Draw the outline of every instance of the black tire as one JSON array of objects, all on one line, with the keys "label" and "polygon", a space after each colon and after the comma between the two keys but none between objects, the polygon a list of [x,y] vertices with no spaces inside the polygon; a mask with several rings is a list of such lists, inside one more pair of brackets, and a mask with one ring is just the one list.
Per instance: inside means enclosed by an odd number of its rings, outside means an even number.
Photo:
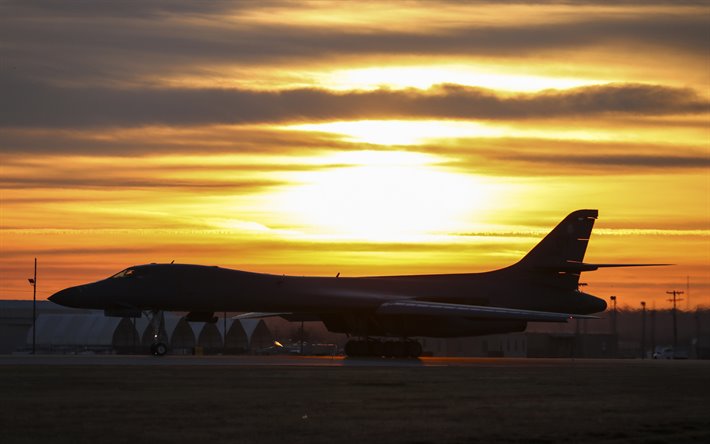
[{"label": "black tire", "polygon": [[348,357],[359,357],[367,355],[367,343],[363,341],[357,340],[351,340],[346,343],[345,348],[345,352]]},{"label": "black tire", "polygon": [[420,343],[416,341],[411,341],[407,343],[407,348],[409,357],[414,358],[418,358],[421,356],[422,352],[422,347]]},{"label": "black tire", "polygon": [[382,357],[384,354],[384,344],[380,341],[374,340],[368,342],[368,355],[376,357]]},{"label": "black tire", "polygon": [[393,345],[393,356],[396,358],[404,358],[408,357],[408,348],[407,343],[401,341],[397,341],[392,343]]},{"label": "black tire", "polygon": [[151,344],[151,353],[155,356],[163,356],[167,353],[168,349],[166,344],[160,342],[158,343]]},{"label": "black tire", "polygon": [[383,343],[383,355],[386,357],[391,358],[395,356],[394,345],[395,343],[392,341],[387,341]]}]

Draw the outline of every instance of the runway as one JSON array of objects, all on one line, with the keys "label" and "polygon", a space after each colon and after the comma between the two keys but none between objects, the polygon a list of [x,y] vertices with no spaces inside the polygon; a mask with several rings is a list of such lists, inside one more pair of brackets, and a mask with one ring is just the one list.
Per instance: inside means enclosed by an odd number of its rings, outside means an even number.
[{"label": "runway", "polygon": [[708,416],[710,361],[597,360],[498,358],[427,358],[412,360],[285,356],[184,356],[70,355],[0,356],[0,428],[3,432],[3,443],[51,442],[154,443],[234,442],[247,443],[435,443],[492,442],[502,443],[609,442],[710,442],[710,420]]},{"label": "runway", "polygon": [[52,354],[42,355],[23,355],[0,355],[0,366],[14,365],[69,366],[75,365],[90,366],[144,366],[148,367],[177,366],[221,366],[244,367],[379,367],[402,368],[431,367],[541,367],[599,366],[608,367],[635,365],[645,366],[706,367],[710,374],[710,361],[681,360],[675,361],[666,360],[614,359],[531,358],[440,357],[424,357],[417,359],[349,358],[342,356],[262,356],[249,355],[229,356],[187,356],[169,355],[161,357],[146,355],[117,355],[75,354],[59,355]]}]

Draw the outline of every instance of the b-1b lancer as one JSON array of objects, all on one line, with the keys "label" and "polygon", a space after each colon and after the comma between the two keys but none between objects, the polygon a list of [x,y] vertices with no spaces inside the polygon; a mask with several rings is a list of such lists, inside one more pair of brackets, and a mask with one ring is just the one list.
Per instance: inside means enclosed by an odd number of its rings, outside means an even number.
[{"label": "b-1b lancer", "polygon": [[421,345],[412,337],[460,337],[524,331],[528,322],[565,322],[571,318],[586,319],[606,309],[606,301],[579,290],[580,273],[604,267],[659,265],[664,264],[590,264],[583,261],[594,223],[598,215],[598,210],[579,210],[570,214],[525,256],[515,264],[498,270],[480,273],[361,277],[304,277],[255,273],[212,266],[180,264],[153,264],[132,266],[106,279],[61,290],[49,298],[52,302],[71,307],[104,310],[107,316],[139,316],[145,311],[149,313],[156,340],[150,350],[160,356],[167,351],[166,345],[157,341],[163,311],[184,311],[188,321],[215,322],[214,312],[249,312],[237,318],[280,316],[291,321],[322,321],[329,331],[348,334],[351,338],[344,349],[348,356],[375,356],[418,357],[422,351]]}]

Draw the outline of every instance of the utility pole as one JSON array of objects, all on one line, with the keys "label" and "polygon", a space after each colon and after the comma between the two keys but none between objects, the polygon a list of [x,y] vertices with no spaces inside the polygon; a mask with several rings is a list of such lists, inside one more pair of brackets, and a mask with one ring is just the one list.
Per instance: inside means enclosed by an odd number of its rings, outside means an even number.
[{"label": "utility pole", "polygon": [[645,359],[646,355],[645,349],[646,345],[646,305],[645,301],[641,301],[642,312],[641,325],[641,359]]},{"label": "utility pole", "polygon": [[683,299],[677,297],[677,296],[685,293],[682,291],[672,290],[665,293],[672,295],[672,299],[668,299],[669,302],[673,302],[672,316],[673,326],[673,357],[675,358],[677,351],[677,317],[676,310],[678,301],[682,301]]},{"label": "utility pole", "polygon": [[32,316],[33,320],[32,325],[33,325],[32,354],[34,355],[36,352],[36,317],[37,319],[36,312],[36,295],[37,273],[37,258],[34,258],[34,278],[28,279],[29,283],[33,286],[33,309]]}]

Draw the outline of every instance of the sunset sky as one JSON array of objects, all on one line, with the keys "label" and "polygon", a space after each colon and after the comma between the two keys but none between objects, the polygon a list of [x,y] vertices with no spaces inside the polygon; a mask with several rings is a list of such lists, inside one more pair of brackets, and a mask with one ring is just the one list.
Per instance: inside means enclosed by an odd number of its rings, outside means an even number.
[{"label": "sunset sky", "polygon": [[9,1],[0,3],[0,299],[32,299],[33,257],[39,259],[38,298],[42,299],[65,287],[104,278],[130,265],[154,262],[198,263],[280,274],[347,276],[484,271],[514,263],[568,213],[584,207],[601,211],[586,257],[587,262],[666,262],[678,265],[664,268],[604,270],[583,275],[586,292],[636,307],[642,299],[655,308],[668,308],[666,290],[684,290],[690,277],[691,305],[710,305],[710,2],[552,2],[539,6],[510,2],[197,2],[170,1],[72,2]]}]

